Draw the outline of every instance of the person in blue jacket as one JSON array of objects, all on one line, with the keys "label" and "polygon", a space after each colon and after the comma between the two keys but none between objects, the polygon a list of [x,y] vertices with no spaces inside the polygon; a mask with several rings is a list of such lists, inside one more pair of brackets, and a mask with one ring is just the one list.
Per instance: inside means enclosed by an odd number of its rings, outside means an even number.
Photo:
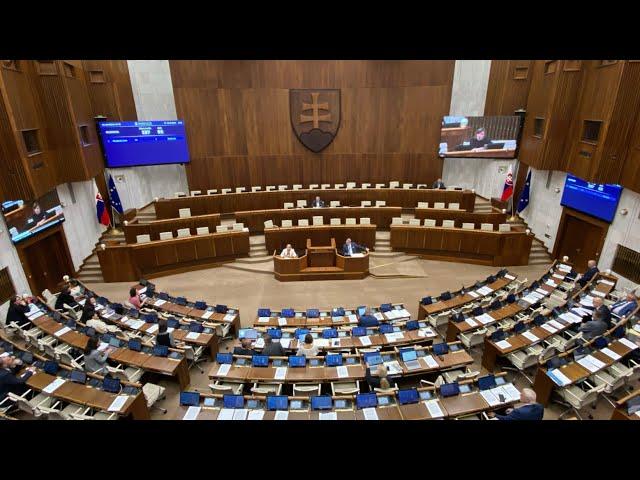
[{"label": "person in blue jacket", "polygon": [[521,392],[520,398],[521,406],[514,408],[507,409],[506,414],[505,415],[495,414],[489,414],[490,417],[496,417],[493,419],[502,420],[543,420],[544,408],[542,404],[536,402],[536,393],[532,389],[524,388]]}]

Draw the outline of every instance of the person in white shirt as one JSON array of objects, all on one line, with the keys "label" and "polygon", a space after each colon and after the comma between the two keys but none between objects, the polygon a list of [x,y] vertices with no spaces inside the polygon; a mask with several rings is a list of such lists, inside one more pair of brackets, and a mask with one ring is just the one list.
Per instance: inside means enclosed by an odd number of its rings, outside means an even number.
[{"label": "person in white shirt", "polygon": [[314,344],[313,337],[311,334],[306,334],[303,342],[298,348],[297,352],[297,356],[301,356],[310,357],[317,356],[320,350],[318,346]]},{"label": "person in white shirt", "polygon": [[283,249],[280,255],[281,257],[286,258],[296,258],[298,257],[296,251],[292,248],[291,244],[287,244],[285,249]]},{"label": "person in white shirt", "polygon": [[626,316],[633,312],[637,307],[637,298],[634,292],[629,292],[627,295],[625,300],[621,300],[611,305],[610,309],[612,313],[619,317]]}]

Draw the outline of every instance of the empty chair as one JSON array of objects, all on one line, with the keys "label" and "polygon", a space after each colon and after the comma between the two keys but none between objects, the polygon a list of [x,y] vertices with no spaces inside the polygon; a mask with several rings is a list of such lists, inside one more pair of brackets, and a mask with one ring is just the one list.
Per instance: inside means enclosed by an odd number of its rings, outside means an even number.
[{"label": "empty chair", "polygon": [[332,382],[331,384],[332,396],[341,395],[354,395],[360,392],[360,388],[359,381],[357,380],[353,382]]},{"label": "empty chair", "polygon": [[240,383],[224,382],[217,380],[212,384],[208,384],[214,394],[242,394],[244,384]]},{"label": "empty chair", "polygon": [[286,185],[278,185],[278,190],[281,191],[286,190],[288,186]]},{"label": "empty chair", "polygon": [[330,207],[340,207],[340,201],[330,201]]},{"label": "empty chair", "polygon": [[144,243],[152,241],[149,234],[144,234],[142,235],[137,235],[136,238],[136,242],[139,243]]},{"label": "empty chair", "polygon": [[317,225],[323,225],[323,217],[321,216],[313,216],[312,222],[314,226]]},{"label": "empty chair", "polygon": [[369,183],[362,183],[362,187],[363,189],[370,188],[371,186],[371,184]]},{"label": "empty chair", "polygon": [[291,202],[286,202],[285,201],[284,206],[285,209],[294,208],[294,204]]},{"label": "empty chair", "polygon": [[473,230],[475,228],[475,224],[473,223],[467,222],[463,222],[462,224],[462,228],[465,229],[469,229]]},{"label": "empty chair", "polygon": [[424,226],[431,227],[435,227],[436,225],[436,220],[434,219],[424,219]]},{"label": "empty chair", "polygon": [[356,218],[346,218],[345,223],[347,225],[356,225]]},{"label": "empty chair", "polygon": [[449,209],[460,209],[460,204],[458,203],[449,203],[448,206]]},{"label": "empty chair", "polygon": [[273,191],[277,188],[276,187],[272,185],[268,185],[267,187],[266,185],[266,191]]},{"label": "empty chair", "polygon": [[418,189],[424,188],[428,188],[427,184],[417,184],[416,187]]},{"label": "empty chair", "polygon": [[293,396],[299,396],[308,397],[312,396],[320,395],[321,388],[320,384],[313,385],[309,385],[293,384]]},{"label": "empty chair", "polygon": [[386,206],[386,201],[381,200],[377,200],[375,203],[375,206],[378,207]]},{"label": "empty chair", "polygon": [[442,226],[446,228],[454,228],[455,226],[455,222],[452,220],[443,220],[442,222]]},{"label": "empty chair", "polygon": [[368,217],[361,217],[360,220],[360,224],[363,225],[369,225],[370,223],[370,218]]},{"label": "empty chair", "polygon": [[156,405],[155,404],[160,400],[166,398],[165,392],[166,388],[156,384],[147,382],[143,385],[142,389],[147,405],[148,409],[155,408],[161,411],[165,414],[167,413],[167,410]]},{"label": "empty chair", "polygon": [[402,225],[403,223],[403,219],[400,217],[392,217],[392,225]]},{"label": "empty chair", "polygon": [[403,189],[409,189],[413,187],[413,184],[411,183],[404,183],[403,185]]},{"label": "empty chair", "polygon": [[207,192],[208,195],[216,194],[219,191],[216,189],[208,189]]},{"label": "empty chair", "polygon": [[210,228],[206,226],[204,227],[197,227],[196,230],[196,234],[199,235],[206,235],[210,233],[209,229]]},{"label": "empty chair", "polygon": [[244,224],[242,223],[234,223],[233,226],[233,230],[236,231],[242,231],[244,228]]},{"label": "empty chair", "polygon": [[186,197],[186,194],[183,192],[176,192],[175,195],[177,197]]},{"label": "empty chair", "polygon": [[443,202],[435,202],[434,204],[434,208],[439,209],[444,209],[445,207],[445,203]]},{"label": "empty chair", "polygon": [[329,184],[321,184],[321,189],[326,189],[330,188],[331,185]]},{"label": "empty chair", "polygon": [[252,192],[260,191],[261,190],[261,186],[252,186],[251,189]]},{"label": "empty chair", "polygon": [[245,191],[245,187],[236,187],[235,191],[236,193],[240,193]]},{"label": "empty chair", "polygon": [[180,219],[181,218],[184,218],[191,217],[191,212],[190,208],[182,208],[178,211]]},{"label": "empty chair", "polygon": [[292,221],[293,220],[282,220],[281,225],[284,228],[292,227],[293,226]]},{"label": "empty chair", "polygon": [[385,186],[385,184],[383,183],[376,183],[375,189],[376,188],[384,188]]},{"label": "empty chair", "polygon": [[228,231],[228,226],[226,225],[219,225],[217,226],[216,227],[216,233],[223,233]]},{"label": "empty chair", "polygon": [[232,192],[232,189],[230,188],[225,188],[221,190],[221,193],[224,194]]},{"label": "empty chair", "polygon": [[293,190],[298,190],[302,189],[302,185],[300,184],[294,184],[293,186]]},{"label": "empty chair", "polygon": [[338,184],[335,184],[334,187],[336,189],[340,189],[344,187],[344,184],[340,184],[342,183]]},{"label": "empty chair", "polygon": [[251,389],[251,393],[257,394],[268,395],[266,394],[275,395],[280,395],[282,388],[282,384],[278,384],[260,383],[256,382]]},{"label": "empty chair", "polygon": [[398,181],[392,181],[390,182],[389,183],[389,188],[398,188],[400,184],[400,182]]},{"label": "empty chair", "polygon": [[347,189],[351,189],[356,188],[356,182],[348,182],[347,181],[346,186]]},{"label": "empty chair", "polygon": [[[578,412],[580,410],[588,406],[595,405],[598,399],[599,394],[604,391],[606,384],[594,385],[585,380],[585,381],[572,385],[557,390],[559,395],[567,402],[568,402],[578,418],[582,419]],[[559,416],[560,419],[564,414],[564,413]]]},{"label": "empty chair", "polygon": [[299,208],[307,207],[307,201],[303,199],[304,200],[297,200],[296,202],[296,206]]},{"label": "empty chair", "polygon": [[483,327],[469,332],[459,334],[459,338],[466,348],[472,348],[477,345],[483,344],[485,337],[488,332],[487,327]]},{"label": "empty chair", "polygon": [[419,226],[420,224],[420,219],[415,219],[409,219],[409,225],[415,226]]},{"label": "empty chair", "polygon": [[194,190],[190,192],[190,195],[193,196],[201,195],[202,194],[201,190]]},{"label": "empty chair", "polygon": [[307,219],[299,219],[298,222],[298,226],[309,226],[309,220]]},{"label": "empty chair", "polygon": [[362,202],[361,200],[361,207],[370,207],[372,205],[371,201],[367,200],[363,200]]},{"label": "empty chair", "polygon": [[429,208],[428,203],[429,202],[418,202],[418,204],[417,208]]},{"label": "empty chair", "polygon": [[309,187],[309,189],[316,189],[320,186],[317,184],[310,184]]},{"label": "empty chair", "polygon": [[330,221],[330,225],[341,225],[341,219],[339,218],[331,218]]},{"label": "empty chair", "polygon": [[160,240],[165,240],[172,239],[173,237],[173,232],[160,232],[159,236]]},{"label": "empty chair", "polygon": [[499,224],[498,229],[499,232],[510,232],[511,230],[511,225],[507,223],[503,224]]},{"label": "empty chair", "polygon": [[264,222],[264,228],[274,228],[274,225],[272,220],[268,220]]},{"label": "empty chair", "polygon": [[481,223],[481,225],[480,229],[486,231],[493,231],[493,224],[489,223]]},{"label": "empty chair", "polygon": [[183,237],[187,237],[191,236],[190,229],[188,228],[184,228],[182,229],[178,229],[177,232],[177,236],[178,238]]}]

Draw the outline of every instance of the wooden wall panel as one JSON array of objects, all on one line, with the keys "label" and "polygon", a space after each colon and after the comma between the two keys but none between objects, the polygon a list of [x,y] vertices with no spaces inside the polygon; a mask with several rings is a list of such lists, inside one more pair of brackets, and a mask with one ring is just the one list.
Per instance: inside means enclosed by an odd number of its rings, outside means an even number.
[{"label": "wooden wall panel", "polygon": [[484,115],[513,115],[514,111],[520,109],[526,109],[531,79],[531,74],[532,60],[492,60],[486,99]]},{"label": "wooden wall panel", "polygon": [[[352,181],[430,183],[442,174],[442,161],[437,155],[441,117],[449,111],[454,61],[169,61],[178,116],[186,121],[189,146],[192,157],[187,172],[190,188],[198,189],[302,183],[341,183]],[[295,137],[289,115],[289,91],[293,88],[341,88],[341,123],[335,140],[320,154],[311,153]]]},{"label": "wooden wall panel", "polygon": [[113,120],[134,121],[137,117],[127,62],[126,60],[83,60],[82,62],[94,116],[101,115]]},{"label": "wooden wall panel", "polygon": [[637,192],[640,192],[640,114],[636,114],[635,128],[630,138],[629,147],[625,161],[623,165],[622,172],[621,184],[625,187]]}]

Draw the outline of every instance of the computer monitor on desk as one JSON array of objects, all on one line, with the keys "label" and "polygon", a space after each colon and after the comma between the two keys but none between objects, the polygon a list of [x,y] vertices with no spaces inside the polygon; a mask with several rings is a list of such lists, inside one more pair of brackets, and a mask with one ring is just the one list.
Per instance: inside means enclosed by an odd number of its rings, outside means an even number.
[{"label": "computer monitor on desk", "polygon": [[218,353],[216,356],[216,361],[220,364],[232,364],[233,362],[233,355],[230,353]]},{"label": "computer monitor on desk", "polygon": [[224,394],[223,397],[223,404],[224,408],[244,408],[244,397],[241,395]]},{"label": "computer monitor on desk", "polygon": [[491,389],[497,386],[496,383],[494,375],[487,375],[482,377],[478,378],[478,386],[480,390],[486,390]]},{"label": "computer monitor on desk", "polygon": [[289,367],[296,368],[300,368],[300,367],[304,368],[306,365],[306,357],[304,356],[299,356],[293,355],[288,357]]},{"label": "computer monitor on desk", "polygon": [[268,410],[288,410],[288,397],[285,395],[268,395],[266,398],[266,406]]},{"label": "computer monitor on desk", "polygon": [[269,356],[267,355],[253,355],[252,358],[252,366],[255,367],[267,367],[269,363]]},{"label": "computer monitor on desk", "polygon": [[377,395],[373,392],[369,393],[359,394],[356,395],[356,404],[357,408],[361,409],[366,408],[376,407],[378,403]]},{"label": "computer monitor on desk", "polygon": [[332,407],[332,397],[329,395],[321,395],[317,396],[311,396],[311,406],[312,410],[330,410]]},{"label": "computer monitor on desk", "polygon": [[332,367],[341,366],[343,363],[343,359],[342,354],[337,353],[339,354],[330,354],[326,355],[326,366],[328,367]]},{"label": "computer monitor on desk", "polygon": [[447,383],[440,386],[440,393],[442,397],[449,397],[458,395],[460,392],[460,390],[458,382],[454,382],[450,383]]},{"label": "computer monitor on desk", "polygon": [[184,391],[180,393],[180,406],[199,406],[200,402],[200,392]]}]

